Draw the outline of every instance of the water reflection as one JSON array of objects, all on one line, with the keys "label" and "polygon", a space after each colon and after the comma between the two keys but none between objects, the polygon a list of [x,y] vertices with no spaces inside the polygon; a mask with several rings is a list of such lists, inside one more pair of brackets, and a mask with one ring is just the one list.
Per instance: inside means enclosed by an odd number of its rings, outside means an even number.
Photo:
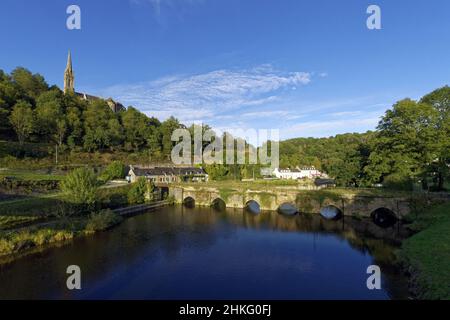
[{"label": "water reflection", "polygon": [[[395,245],[401,235],[397,228],[380,229],[371,220],[359,221],[345,217],[338,221],[326,220],[317,215],[298,215],[289,217],[273,212],[263,212],[257,215],[240,210],[226,210],[219,212],[211,208],[199,208],[189,209],[181,206],[169,208],[131,218],[115,229],[89,238],[80,239],[64,247],[50,249],[0,266],[0,298],[22,298],[155,299],[324,299],[332,298],[351,299],[367,299],[406,298],[405,280],[392,265]],[[72,264],[80,265],[83,275],[81,291],[71,292],[65,289],[66,267]],[[366,267],[371,264],[379,264],[383,273],[383,290],[368,291],[366,287]]]}]

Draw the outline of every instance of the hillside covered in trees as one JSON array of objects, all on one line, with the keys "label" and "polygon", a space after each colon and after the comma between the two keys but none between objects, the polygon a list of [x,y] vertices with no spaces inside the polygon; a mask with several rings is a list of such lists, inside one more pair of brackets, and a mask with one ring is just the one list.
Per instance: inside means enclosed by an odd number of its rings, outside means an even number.
[{"label": "hillside covered in trees", "polygon": [[375,132],[359,133],[350,133],[328,138],[298,138],[285,141],[280,143],[280,160],[281,166],[314,165],[334,177],[340,186],[371,186],[379,183],[401,189],[411,189],[414,184],[420,184],[424,190],[443,190],[450,177],[450,87],[446,86],[426,95],[419,101],[405,99],[396,103],[381,119]]},{"label": "hillside covered in trees", "polygon": [[[76,154],[121,153],[132,155],[128,160],[147,158],[153,161],[168,161],[174,143],[170,140],[173,130],[186,127],[173,117],[162,122],[154,117],[149,117],[132,107],[117,113],[112,112],[105,100],[86,101],[74,95],[64,93],[56,86],[50,87],[41,75],[32,73],[24,68],[17,68],[8,74],[0,70],[0,138],[6,141],[16,141],[18,146],[7,152],[1,152],[0,157],[28,158],[51,157],[56,145],[61,154]],[[449,177],[450,153],[450,88],[446,86],[425,96],[419,102],[408,99],[400,101],[386,111],[375,132],[345,134],[327,138],[298,138],[280,142],[280,163],[282,167],[313,165],[326,172],[342,186],[369,186],[380,183],[397,188],[410,189],[415,184],[420,183],[424,189],[443,190]],[[259,175],[259,166],[221,166],[213,165],[206,168],[214,179],[239,179]],[[44,155],[29,148],[29,143],[49,145]]]}]

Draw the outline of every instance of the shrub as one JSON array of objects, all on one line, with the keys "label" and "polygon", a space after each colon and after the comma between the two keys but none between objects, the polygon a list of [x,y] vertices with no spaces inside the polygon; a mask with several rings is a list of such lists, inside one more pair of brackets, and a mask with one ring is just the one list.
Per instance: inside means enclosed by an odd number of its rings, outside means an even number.
[{"label": "shrub", "polygon": [[73,203],[80,204],[85,204],[91,206],[95,203],[96,199],[96,194],[98,187],[98,183],[95,175],[92,170],[85,168],[78,168],[68,174],[64,181],[61,184],[61,189],[66,195],[69,201]]},{"label": "shrub", "polygon": [[0,256],[3,255],[9,254],[13,251],[14,247],[13,243],[5,239],[0,239]]},{"label": "shrub", "polygon": [[111,210],[107,209],[99,212],[91,214],[91,215],[85,229],[90,232],[103,231],[108,229],[115,225],[119,224],[123,219],[121,216]]},{"label": "shrub", "polygon": [[383,179],[383,183],[386,188],[389,189],[395,190],[412,191],[413,189],[413,184],[412,180],[408,177],[403,176],[399,174],[390,174]]},{"label": "shrub", "polygon": [[123,179],[125,176],[125,166],[122,162],[118,161],[115,161],[108,165],[104,171],[101,176],[101,180],[106,181],[108,181],[116,179]]},{"label": "shrub", "polygon": [[153,183],[152,185],[148,185],[147,181],[144,177],[140,177],[137,182],[133,184],[128,194],[128,200],[129,204],[140,204],[145,202],[145,196],[146,192],[152,192],[153,190]]}]

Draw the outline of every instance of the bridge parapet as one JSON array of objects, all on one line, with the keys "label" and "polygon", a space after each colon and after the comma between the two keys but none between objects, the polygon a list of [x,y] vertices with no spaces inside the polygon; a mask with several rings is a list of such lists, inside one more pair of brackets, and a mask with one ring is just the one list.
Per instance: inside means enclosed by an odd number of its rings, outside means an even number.
[{"label": "bridge parapet", "polygon": [[295,206],[300,212],[309,213],[319,213],[322,208],[330,206],[337,207],[345,216],[351,216],[370,217],[371,213],[378,209],[383,208],[390,210],[399,218],[403,217],[410,213],[410,199],[403,197],[367,196],[355,194],[341,194],[326,190],[303,191],[303,190],[274,189],[270,191],[266,190],[234,189],[224,189],[209,187],[192,187],[190,186],[184,187],[175,186],[170,188],[169,194],[174,197],[176,203],[182,203],[188,198],[192,198],[198,206],[211,206],[215,199],[219,199],[223,200],[227,208],[238,208],[243,209],[251,199],[255,201],[260,205],[261,210],[276,210],[282,205],[287,203]]}]

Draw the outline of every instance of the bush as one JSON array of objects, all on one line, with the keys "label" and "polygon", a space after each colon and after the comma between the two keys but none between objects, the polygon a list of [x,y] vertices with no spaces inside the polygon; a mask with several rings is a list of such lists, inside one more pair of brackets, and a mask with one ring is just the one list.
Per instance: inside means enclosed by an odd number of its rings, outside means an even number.
[{"label": "bush", "polygon": [[403,176],[398,174],[390,174],[383,179],[383,185],[388,189],[396,190],[411,191],[413,190],[413,184],[412,180],[408,177]]},{"label": "bush", "polygon": [[91,215],[85,229],[89,232],[103,231],[108,229],[115,225],[119,224],[123,219],[121,216],[111,210],[107,209],[99,212],[91,214]]},{"label": "bush", "polygon": [[73,171],[67,175],[65,179],[61,184],[61,189],[66,195],[69,201],[73,203],[80,204],[85,204],[91,206],[95,203],[96,199],[96,195],[98,187],[98,183],[95,175],[92,170],[85,168],[78,168]]},{"label": "bush", "polygon": [[122,162],[118,161],[115,161],[108,165],[102,174],[100,178],[104,181],[108,181],[116,179],[123,179],[125,176],[125,166]]},{"label": "bush", "polygon": [[128,200],[129,204],[140,204],[145,202],[145,196],[147,192],[152,192],[153,190],[153,185],[148,185],[147,181],[144,177],[140,177],[137,182],[133,184],[128,194]]}]

